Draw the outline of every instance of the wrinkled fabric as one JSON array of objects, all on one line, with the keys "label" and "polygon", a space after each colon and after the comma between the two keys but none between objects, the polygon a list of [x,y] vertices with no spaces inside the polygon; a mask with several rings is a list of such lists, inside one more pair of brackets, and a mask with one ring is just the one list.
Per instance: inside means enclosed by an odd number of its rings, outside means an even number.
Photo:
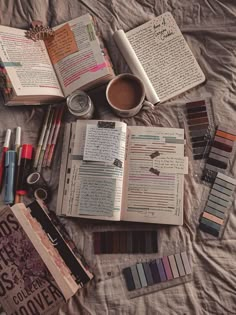
[{"label": "wrinkled fabric", "polygon": [[[214,314],[236,314],[236,218],[235,201],[230,210],[220,239],[198,232],[198,220],[204,206],[204,196],[207,196],[208,188],[199,183],[193,175],[193,164],[190,158],[189,174],[185,178],[184,211],[184,226],[175,227],[129,223],[114,223],[72,219],[62,219],[68,231],[87,261],[96,278],[78,292],[60,311],[59,315],[91,314],[102,315],[128,314],[183,315],[195,314],[199,315]],[[116,74],[130,71],[111,37],[112,31],[121,28],[127,31],[167,11],[172,13],[206,76],[207,79],[205,83],[163,104],[157,106],[153,112],[141,112],[135,117],[125,120],[130,125],[179,127],[177,104],[198,98],[211,97],[215,122],[228,126],[235,127],[236,117],[236,2],[229,0],[128,0],[39,0],[1,0],[0,5],[0,24],[20,28],[28,28],[30,20],[40,20],[45,24],[54,26],[89,12],[95,16],[111,57]],[[93,254],[92,241],[92,232],[96,230],[140,228],[147,227],[159,230],[159,256],[184,249],[189,251],[193,270],[192,281],[177,286],[140,296],[134,299],[128,300],[119,266],[125,263],[131,265],[141,258],[150,259],[158,255],[113,255],[97,256]],[[23,107],[7,108],[0,104],[0,140],[2,145],[6,128],[23,127],[23,142],[36,145],[43,116],[43,107]],[[51,209],[55,211],[58,185],[63,132],[62,127],[51,170],[46,170],[43,174],[52,189]],[[96,117],[100,119],[117,119],[110,110],[105,101],[103,88],[90,93],[96,107]],[[234,158],[230,166],[230,175],[235,176]],[[64,121],[74,120],[69,115],[65,114]]]}]

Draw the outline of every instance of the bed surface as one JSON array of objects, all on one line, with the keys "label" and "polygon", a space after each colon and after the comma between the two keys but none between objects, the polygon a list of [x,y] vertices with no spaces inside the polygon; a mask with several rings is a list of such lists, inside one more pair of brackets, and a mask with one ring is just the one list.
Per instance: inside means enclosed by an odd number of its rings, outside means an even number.
[{"label": "bed surface", "polygon": [[[235,202],[230,210],[227,224],[220,240],[208,234],[200,234],[197,228],[199,215],[202,211],[201,198],[206,189],[203,185],[198,184],[193,175],[192,167],[190,162],[189,175],[185,177],[184,221],[183,227],[174,227],[124,223],[114,224],[63,219],[68,231],[84,256],[96,278],[80,291],[60,310],[59,314],[73,315],[82,314],[141,314],[181,315],[198,314],[236,314],[236,215]],[[125,121],[131,125],[146,125],[172,127],[178,127],[176,104],[207,96],[211,96],[216,122],[235,128],[236,112],[236,2],[228,0],[159,0],[67,0],[14,0],[1,0],[0,5],[0,24],[20,28],[29,28],[29,20],[40,20],[52,26],[57,25],[89,12],[96,17],[115,69],[116,74],[129,71],[127,66],[111,38],[111,32],[120,28],[127,31],[167,11],[172,13],[205,74],[207,81],[202,85],[155,108],[154,112],[142,112],[135,117]],[[92,249],[92,231],[105,229],[136,228],[158,228],[159,236],[159,254],[178,251],[185,247],[189,250],[193,269],[193,277],[191,282],[130,300],[126,296],[119,271],[119,265],[125,263],[135,263],[140,256],[130,255],[116,255],[94,256]],[[0,140],[3,144],[4,130],[22,125],[24,142],[36,144],[43,115],[42,107],[29,107],[7,108],[0,103]],[[55,210],[58,183],[63,132],[62,128],[53,164],[52,170],[43,173],[53,190],[53,198],[49,208]],[[94,97],[98,118],[109,119],[114,118],[99,91]],[[235,168],[232,163],[230,175],[235,176]],[[70,116],[65,116],[64,121],[70,120]],[[147,259],[151,259],[154,255],[147,255]]]}]

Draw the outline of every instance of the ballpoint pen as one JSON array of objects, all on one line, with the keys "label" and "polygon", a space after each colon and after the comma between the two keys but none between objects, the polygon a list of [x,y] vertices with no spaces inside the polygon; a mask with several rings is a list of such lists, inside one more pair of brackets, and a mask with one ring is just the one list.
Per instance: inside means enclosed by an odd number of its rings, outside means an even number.
[{"label": "ballpoint pen", "polygon": [[17,127],[16,130],[15,146],[16,155],[18,155],[19,149],[21,145],[21,127]]},{"label": "ballpoint pen", "polygon": [[50,134],[49,136],[47,145],[46,150],[44,156],[43,163],[43,167],[46,167],[47,165],[48,158],[50,149],[52,142],[54,134],[55,128],[56,128],[57,120],[60,108],[56,108],[54,116],[53,123],[51,127]]},{"label": "ballpoint pen", "polygon": [[10,141],[11,131],[12,130],[8,129],[7,130],[4,143],[1,157],[0,166],[0,191],[1,191],[3,183],[4,170],[5,166],[5,155],[8,150]]},{"label": "ballpoint pen", "polygon": [[51,165],[54,152],[58,137],[61,124],[62,117],[64,109],[64,108],[62,105],[58,114],[56,125],[53,137],[52,142],[48,155],[47,166],[50,167]]},{"label": "ballpoint pen", "polygon": [[47,130],[44,138],[43,143],[40,154],[37,167],[37,171],[40,172],[42,167],[44,155],[46,150],[47,145],[50,132],[50,131],[52,124],[55,111],[53,110],[51,110],[50,116],[48,122]]},{"label": "ballpoint pen", "polygon": [[9,150],[6,152],[5,159],[5,187],[4,202],[7,204],[13,204],[14,202],[14,182],[15,168],[16,152],[11,150]]},{"label": "ballpoint pen", "polygon": [[51,111],[51,106],[50,106],[47,112],[44,120],[42,129],[39,140],[36,151],[33,166],[35,168],[37,168],[41,151],[44,140],[48,126],[48,123]]}]

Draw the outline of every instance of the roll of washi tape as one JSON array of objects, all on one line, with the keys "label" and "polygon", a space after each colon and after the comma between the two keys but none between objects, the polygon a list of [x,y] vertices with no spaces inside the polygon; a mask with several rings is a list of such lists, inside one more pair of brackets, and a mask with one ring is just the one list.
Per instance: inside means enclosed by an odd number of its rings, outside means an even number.
[{"label": "roll of washi tape", "polygon": [[27,177],[26,181],[31,191],[31,192],[35,199],[38,199],[48,202],[50,198],[50,190],[46,182],[42,176],[39,172],[33,172]]}]

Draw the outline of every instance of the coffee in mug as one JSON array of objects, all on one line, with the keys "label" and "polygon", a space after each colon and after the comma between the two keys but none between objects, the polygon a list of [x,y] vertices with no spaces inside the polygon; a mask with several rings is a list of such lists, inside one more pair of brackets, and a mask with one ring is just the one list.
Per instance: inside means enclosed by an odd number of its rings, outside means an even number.
[{"label": "coffee in mug", "polygon": [[144,104],[146,108],[147,107],[154,107],[151,103],[144,100],[145,98],[145,91],[144,86],[142,82],[139,78],[132,74],[122,74],[117,76],[109,82],[106,91],[106,97],[108,102],[112,108],[115,113],[119,116],[124,117],[130,117],[136,115],[141,109]]}]

